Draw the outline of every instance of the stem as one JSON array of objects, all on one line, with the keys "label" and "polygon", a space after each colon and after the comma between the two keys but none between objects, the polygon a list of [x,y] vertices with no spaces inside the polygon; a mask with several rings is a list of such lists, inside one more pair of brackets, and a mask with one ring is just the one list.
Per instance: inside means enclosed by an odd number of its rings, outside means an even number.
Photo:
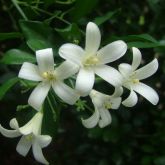
[{"label": "stem", "polygon": [[23,11],[18,4],[16,0],[11,0],[14,5],[20,14],[24,19],[25,20],[27,21],[28,19],[24,12]]}]

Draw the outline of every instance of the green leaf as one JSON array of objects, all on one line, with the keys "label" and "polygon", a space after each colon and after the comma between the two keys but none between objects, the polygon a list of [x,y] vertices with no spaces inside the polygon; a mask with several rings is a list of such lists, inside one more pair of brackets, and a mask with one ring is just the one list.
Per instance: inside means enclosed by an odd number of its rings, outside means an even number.
[{"label": "green leaf", "polygon": [[56,43],[55,38],[57,38],[54,33],[53,29],[48,26],[47,24],[37,21],[29,21],[21,20],[20,23],[21,28],[25,37],[27,41],[27,43],[30,48],[35,51],[39,49],[50,48],[54,48],[54,50],[57,50],[57,47],[54,46],[57,45],[57,41]]},{"label": "green leaf", "polygon": [[74,23],[70,25],[66,28],[64,29],[56,29],[58,28],[54,29],[66,40],[71,42],[80,41],[81,39],[81,33],[79,27],[78,28],[77,24]]},{"label": "green leaf", "polygon": [[107,21],[111,18],[113,17],[121,11],[122,10],[118,9],[114,11],[111,11],[102,16],[98,17],[95,18],[93,22],[94,22],[98,25],[100,25]]},{"label": "green leaf", "polygon": [[133,47],[142,48],[152,48],[162,46],[158,43],[144,42],[139,42],[141,41],[137,42],[128,42],[127,44],[129,48]]},{"label": "green leaf", "polygon": [[2,100],[2,99],[9,89],[17,83],[19,79],[16,77],[8,80],[0,86],[0,100]]},{"label": "green leaf", "polygon": [[132,41],[143,41],[147,42],[158,43],[158,41],[153,38],[153,37],[148,34],[142,34],[138,35],[129,35],[121,38],[127,42]]},{"label": "green leaf", "polygon": [[98,3],[98,0],[77,0],[75,5],[73,9],[70,13],[70,16],[73,22],[77,21],[83,17],[84,16],[88,14],[95,8]]},{"label": "green leaf", "polygon": [[4,55],[1,61],[0,62],[6,64],[22,64],[24,62],[36,62],[36,61],[35,57],[31,54],[21,50],[17,49],[12,49],[8,51],[4,54]]},{"label": "green leaf", "polygon": [[18,32],[11,32],[9,33],[0,33],[0,41],[6,40],[9,39],[21,38],[22,36],[22,34]]}]

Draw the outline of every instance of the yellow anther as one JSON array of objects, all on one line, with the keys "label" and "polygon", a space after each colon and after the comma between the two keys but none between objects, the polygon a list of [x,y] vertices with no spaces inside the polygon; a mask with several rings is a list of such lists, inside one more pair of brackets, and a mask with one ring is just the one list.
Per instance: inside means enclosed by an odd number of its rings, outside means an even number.
[{"label": "yellow anther", "polygon": [[134,79],[131,81],[135,84],[139,83],[139,79]]},{"label": "yellow anther", "polygon": [[25,137],[27,141],[32,141],[33,137],[33,135],[31,134],[29,135],[28,135]]},{"label": "yellow anther", "polygon": [[104,108],[107,109],[111,109],[112,107],[112,103],[108,102],[104,103]]},{"label": "yellow anther", "polygon": [[44,79],[51,80],[55,79],[55,74],[52,72],[43,72],[42,76]]},{"label": "yellow anther", "polygon": [[96,56],[91,56],[87,58],[86,58],[84,62],[84,66],[92,66],[98,64],[99,60]]}]

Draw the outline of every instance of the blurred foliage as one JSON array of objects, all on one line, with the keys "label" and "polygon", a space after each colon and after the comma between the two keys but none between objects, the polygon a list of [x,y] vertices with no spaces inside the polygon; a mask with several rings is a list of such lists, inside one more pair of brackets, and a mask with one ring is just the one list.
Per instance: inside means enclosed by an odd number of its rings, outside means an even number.
[{"label": "blurred foliage", "polygon": [[[144,63],[148,63],[154,56],[158,58],[160,65],[158,72],[146,82],[156,89],[160,97],[160,101],[157,106],[153,106],[145,100],[141,98],[136,107],[126,109],[122,105],[119,110],[111,110],[113,121],[111,125],[103,129],[97,127],[93,129],[87,129],[82,126],[80,118],[87,113],[85,110],[88,103],[88,98],[80,100],[75,106],[67,106],[59,107],[58,100],[53,107],[54,109],[49,108],[49,102],[54,96],[50,91],[49,95],[50,99],[46,101],[44,123],[49,123],[50,128],[43,126],[43,132],[51,134],[54,138],[54,142],[45,150],[45,154],[52,165],[70,164],[75,165],[110,165],[165,165],[165,113],[164,109],[165,89],[164,85],[165,81],[165,23],[163,17],[165,13],[165,5],[164,0],[148,0],[140,1],[118,0],[114,1],[110,0],[22,0],[12,0],[10,1],[0,0],[0,63],[0,101],[0,121],[4,126],[8,127],[8,121],[16,115],[21,123],[30,118],[32,112],[31,108],[27,106],[27,99],[30,89],[34,84],[28,81],[20,80],[16,78],[21,64],[25,61],[35,62],[35,50],[49,47],[53,48],[55,56],[55,62],[59,64],[62,60],[58,55],[58,49],[60,45],[67,42],[71,42],[84,45],[85,27],[88,22],[92,21],[99,25],[102,33],[102,46],[117,39],[121,39],[127,42],[129,47],[135,46],[142,49]],[[1,145],[0,152],[1,164],[5,165],[24,164],[37,164],[30,155],[25,158],[18,155],[15,150],[16,141],[7,139],[1,136]],[[109,89],[108,85],[97,83],[96,90]],[[129,52],[126,56],[121,59],[124,61],[131,61],[132,57]],[[15,83],[19,81],[21,85]]]}]

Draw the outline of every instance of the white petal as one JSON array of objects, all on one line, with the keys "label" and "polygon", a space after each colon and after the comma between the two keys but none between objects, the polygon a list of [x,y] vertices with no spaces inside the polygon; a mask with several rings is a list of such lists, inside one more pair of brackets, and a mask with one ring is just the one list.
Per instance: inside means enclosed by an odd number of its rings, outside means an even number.
[{"label": "white petal", "polygon": [[127,78],[131,75],[133,70],[132,71],[132,66],[128,64],[124,63],[123,63],[121,64],[120,64],[118,68],[119,68],[120,73],[126,78]]},{"label": "white petal", "polygon": [[24,62],[19,72],[18,77],[21,78],[34,81],[41,81],[42,79],[41,75],[40,77],[38,66],[35,65],[27,62]]},{"label": "white petal", "polygon": [[54,69],[54,61],[53,52],[52,48],[46,48],[48,49],[44,49],[36,51],[36,55],[37,61],[39,68],[39,69],[41,73],[47,71],[53,71]]},{"label": "white petal", "polygon": [[73,89],[62,82],[56,82],[52,84],[52,86],[54,90],[57,95],[58,96],[65,102],[71,105],[72,105],[78,100],[79,96],[76,90]]},{"label": "white petal", "polygon": [[22,134],[17,130],[10,130],[3,128],[0,124],[0,133],[4,136],[10,138],[12,138],[20,136]]},{"label": "white petal", "polygon": [[45,82],[41,82],[41,83],[37,85],[37,86],[32,92],[28,100],[28,103],[34,108],[39,111],[40,110],[43,103],[47,95],[50,88],[50,84]]},{"label": "white petal", "polygon": [[80,119],[82,120],[82,124],[87,128],[92,128],[96,126],[99,120],[100,114],[99,116],[99,112],[96,108],[95,111],[92,116],[87,119]]},{"label": "white petal", "polygon": [[39,135],[38,137],[37,135],[37,140],[39,144],[41,147],[42,148],[47,147],[50,143],[52,141],[52,137],[48,135]]},{"label": "white petal", "polygon": [[116,41],[109,44],[105,46],[97,52],[97,54],[99,58],[100,59],[102,64],[104,64],[115,61],[116,60],[123,56],[126,52],[127,51],[127,47],[126,43],[120,40],[118,41]]},{"label": "white petal", "polygon": [[16,130],[19,130],[19,125],[16,119],[17,118],[14,118],[10,120],[10,127]]},{"label": "white petal", "polygon": [[114,86],[120,86],[122,82],[122,78],[120,73],[115,69],[112,67],[106,65],[102,65],[102,66],[95,67],[95,73],[103,79],[109,83]]},{"label": "white petal", "polygon": [[77,76],[76,83],[76,88],[78,92],[79,92],[81,96],[85,96],[89,94],[93,87],[94,83],[95,76],[93,70],[89,68],[90,69],[86,68],[81,68]]},{"label": "white petal", "polygon": [[110,113],[108,110],[103,108],[104,109],[99,109],[101,119],[100,119],[99,123],[99,127],[102,128],[110,124],[112,120]]},{"label": "white petal", "polygon": [[159,60],[155,59],[154,60],[150,62],[150,63],[139,69],[135,71],[136,75],[135,76],[140,80],[150,77],[152,75],[157,71],[158,67],[158,61]]},{"label": "white petal", "polygon": [[86,37],[85,50],[87,54],[91,54],[92,55],[96,54],[97,51],[100,45],[101,40],[101,36],[100,31],[97,25],[91,22],[90,21],[87,25],[86,30]]},{"label": "white petal", "polygon": [[142,56],[140,50],[134,47],[132,48],[133,54],[133,58],[132,65],[132,69],[135,70],[137,69],[141,62]]},{"label": "white petal", "polygon": [[67,43],[69,44],[65,44],[60,47],[59,51],[59,55],[63,58],[70,61],[75,63],[79,65],[81,65],[81,61],[83,57],[84,53],[84,51],[80,46],[73,44]]},{"label": "white petal", "polygon": [[129,94],[128,98],[125,99],[122,103],[123,105],[127,107],[131,107],[135,106],[138,100],[137,94],[132,90],[130,93],[130,96]]},{"label": "white petal", "polygon": [[32,146],[32,149],[34,157],[38,162],[48,165],[49,163],[44,157],[44,155],[43,155],[41,147],[37,141],[35,141]]},{"label": "white petal", "polygon": [[119,86],[120,87],[115,87],[115,91],[114,92],[111,96],[112,97],[120,97],[123,93],[123,88]]},{"label": "white petal", "polygon": [[112,107],[110,108],[114,109],[118,109],[121,103],[121,97],[119,97],[113,98],[113,96],[110,100],[111,104],[112,102]]},{"label": "white petal", "polygon": [[79,68],[79,66],[78,65],[74,63],[69,61],[64,61],[66,62],[63,62],[60,66],[55,69],[55,71],[57,75],[58,79],[63,80],[73,75],[78,72]]},{"label": "white petal", "polygon": [[27,155],[31,147],[32,143],[31,141],[26,139],[26,136],[22,136],[18,144],[17,145],[16,150],[20,155],[25,156]]},{"label": "white petal", "polygon": [[139,83],[132,86],[133,91],[134,90],[138,93],[144,97],[150,102],[154,105],[156,105],[158,103],[159,99],[159,97],[155,90],[154,90],[150,87],[142,83]]}]

